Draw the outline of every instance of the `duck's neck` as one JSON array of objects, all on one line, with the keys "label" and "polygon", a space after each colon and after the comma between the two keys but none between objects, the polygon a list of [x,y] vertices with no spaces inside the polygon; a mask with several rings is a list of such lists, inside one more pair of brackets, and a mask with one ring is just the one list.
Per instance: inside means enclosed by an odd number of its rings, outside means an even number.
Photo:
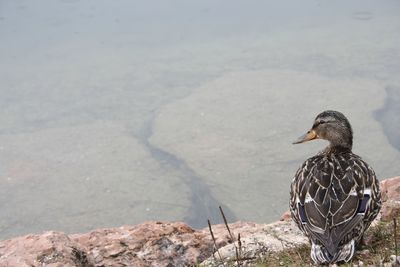
[{"label": "duck's neck", "polygon": [[353,142],[353,136],[352,131],[350,126],[346,127],[342,127],[340,128],[336,131],[331,131],[325,138],[329,143],[328,147],[325,149],[330,153],[345,151],[350,151],[351,153]]},{"label": "duck's neck", "polygon": [[334,145],[333,146],[331,142],[322,152],[322,153],[328,155],[333,154],[346,153],[350,153],[352,150],[352,146]]}]

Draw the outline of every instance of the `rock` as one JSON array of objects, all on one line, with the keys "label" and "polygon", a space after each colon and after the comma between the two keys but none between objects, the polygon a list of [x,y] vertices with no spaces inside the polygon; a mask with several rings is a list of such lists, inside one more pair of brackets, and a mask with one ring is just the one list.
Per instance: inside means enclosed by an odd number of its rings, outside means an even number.
[{"label": "rock", "polygon": [[308,244],[308,240],[298,229],[294,222],[290,221],[279,221],[275,223],[262,225],[254,225],[251,231],[246,231],[246,227],[241,228],[237,227],[235,231],[241,235],[241,249],[239,249],[239,245],[236,238],[236,242],[227,245],[221,248],[219,248],[218,253],[214,253],[214,255],[202,263],[203,266],[217,266],[218,264],[215,259],[225,261],[236,258],[236,250],[240,251],[241,258],[254,259],[264,257],[270,253],[280,251],[287,248],[291,248],[302,245]]},{"label": "rock", "polygon": [[371,255],[370,250],[366,249],[359,251],[356,253],[362,257],[362,258],[366,258],[369,257],[370,253]]},{"label": "rock", "polygon": [[281,216],[280,221],[291,221],[292,219],[290,211],[287,211]]},{"label": "rock", "polygon": [[96,230],[87,234],[71,235],[71,238],[88,249],[90,256],[94,258],[96,266],[181,266],[192,265],[208,257],[211,253],[212,246],[210,238],[203,232],[194,230],[187,225],[179,222],[174,223],[166,222],[148,222],[135,226],[125,226],[118,228]]},{"label": "rock", "polygon": [[[208,229],[196,230],[181,222],[172,223],[168,222],[147,222],[136,226],[125,226],[117,228],[99,229],[83,234],[68,235],[56,232],[47,232],[41,235],[28,235],[0,242],[0,266],[20,267],[27,266],[39,266],[44,263],[48,266],[167,266],[184,266],[193,265],[203,261],[210,257],[213,252],[213,242]],[[259,224],[248,222],[237,222],[229,225],[232,234],[237,238],[237,233],[241,235],[243,254],[247,257],[252,257],[264,254],[268,245],[268,251],[283,248],[285,244],[289,245],[299,242],[306,242],[305,238],[301,235],[291,222],[278,222],[274,224]],[[225,225],[214,225],[212,227],[217,246],[225,257],[230,257],[235,255],[233,244]],[[282,240],[277,239],[279,235]]]},{"label": "rock", "polygon": [[392,266],[399,266],[400,262],[400,256],[392,255],[390,257],[390,262]]},{"label": "rock", "polygon": [[381,211],[381,219],[385,221],[389,221],[399,216],[400,214],[400,176],[392,178],[381,181],[380,185],[382,194],[383,205]]},{"label": "rock", "polygon": [[93,266],[94,261],[87,253],[86,249],[63,233],[50,231],[39,235],[28,235],[8,240],[1,242],[0,251],[0,266],[13,266],[17,267],[32,266],[77,266],[88,267]]},{"label": "rock", "polygon": [[149,222],[135,226],[125,226],[118,228],[100,229],[84,234],[67,235],[63,233],[53,232],[47,232],[41,235],[28,235],[0,242],[0,266],[19,267],[30,266],[83,266],[87,267],[95,266],[181,266],[192,265],[207,258],[212,252],[212,244],[209,236],[204,231],[196,231],[183,223],[153,222]]}]

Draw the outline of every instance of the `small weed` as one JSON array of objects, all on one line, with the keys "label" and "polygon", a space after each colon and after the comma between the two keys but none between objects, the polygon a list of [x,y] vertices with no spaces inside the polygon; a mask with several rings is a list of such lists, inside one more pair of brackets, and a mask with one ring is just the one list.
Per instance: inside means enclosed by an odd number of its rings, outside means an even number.
[{"label": "small weed", "polygon": [[312,262],[310,256],[310,245],[302,245],[297,247],[270,254],[265,258],[257,262],[255,266],[259,267],[274,266],[312,266]]}]

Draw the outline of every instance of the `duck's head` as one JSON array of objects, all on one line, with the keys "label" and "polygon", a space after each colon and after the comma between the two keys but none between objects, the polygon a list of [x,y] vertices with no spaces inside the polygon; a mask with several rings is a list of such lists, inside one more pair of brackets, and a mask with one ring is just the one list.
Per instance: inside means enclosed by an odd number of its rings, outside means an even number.
[{"label": "duck's head", "polygon": [[298,139],[292,144],[297,144],[316,139],[322,139],[326,140],[330,142],[330,147],[342,147],[351,150],[352,146],[352,142],[353,136],[352,129],[350,124],[346,117],[341,113],[337,111],[328,110],[321,113],[315,118],[312,128],[305,134]]}]

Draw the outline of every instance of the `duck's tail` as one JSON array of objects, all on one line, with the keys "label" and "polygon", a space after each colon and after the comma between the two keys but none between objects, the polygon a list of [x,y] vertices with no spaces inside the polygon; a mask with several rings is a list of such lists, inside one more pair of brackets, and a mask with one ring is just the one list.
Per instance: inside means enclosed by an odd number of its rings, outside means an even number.
[{"label": "duck's tail", "polygon": [[311,257],[314,262],[320,264],[325,264],[339,262],[349,262],[352,258],[354,254],[355,250],[355,243],[354,239],[348,243],[344,245],[333,254],[335,255],[331,255],[327,249],[323,246],[312,243],[311,252]]}]

